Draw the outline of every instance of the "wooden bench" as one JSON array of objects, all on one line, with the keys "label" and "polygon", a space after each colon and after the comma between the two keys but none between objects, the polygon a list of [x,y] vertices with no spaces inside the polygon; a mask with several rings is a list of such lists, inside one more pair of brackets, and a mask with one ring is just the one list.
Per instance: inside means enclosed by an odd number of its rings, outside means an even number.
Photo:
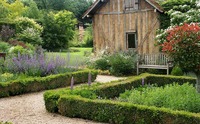
[{"label": "wooden bench", "polygon": [[157,69],[166,69],[167,71],[167,75],[169,75],[169,71],[170,67],[173,67],[172,60],[166,55],[162,53],[158,53],[160,54],[146,54],[138,55],[137,68],[137,76],[139,73],[139,69],[142,68]]}]

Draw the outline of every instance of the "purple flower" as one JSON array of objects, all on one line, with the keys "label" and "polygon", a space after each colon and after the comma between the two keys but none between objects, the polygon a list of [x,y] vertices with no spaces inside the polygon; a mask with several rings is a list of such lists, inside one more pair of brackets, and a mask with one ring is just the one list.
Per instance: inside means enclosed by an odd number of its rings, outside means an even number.
[{"label": "purple flower", "polygon": [[92,82],[91,79],[92,81],[92,77],[90,71],[88,74],[88,85],[90,86]]},{"label": "purple flower", "polygon": [[144,83],[144,78],[142,78],[142,86],[144,86],[145,82]]},{"label": "purple flower", "polygon": [[74,77],[72,75],[71,81],[71,85],[70,86],[71,90],[73,90],[74,82]]}]

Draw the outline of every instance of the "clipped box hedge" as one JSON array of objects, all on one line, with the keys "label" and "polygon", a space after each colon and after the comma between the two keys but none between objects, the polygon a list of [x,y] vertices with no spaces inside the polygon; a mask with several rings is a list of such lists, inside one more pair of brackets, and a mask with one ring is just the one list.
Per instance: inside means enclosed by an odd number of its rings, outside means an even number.
[{"label": "clipped box hedge", "polygon": [[[125,80],[118,81],[105,84],[97,85],[88,88],[88,92],[94,92],[98,97],[98,99],[92,99],[86,98],[78,94],[71,94],[70,89],[60,90],[54,90],[45,92],[44,96],[45,104],[46,109],[50,112],[58,112],[62,115],[70,117],[76,117],[88,119],[102,122],[115,123],[135,124],[136,123],[155,124],[159,123],[168,124],[200,124],[200,113],[193,113],[182,111],[174,111],[170,109],[146,106],[142,105],[138,105],[129,103],[121,102],[105,99],[103,98],[113,98],[118,97],[120,93],[122,93],[127,89],[132,89],[133,87],[137,87],[141,85],[142,78],[145,78],[145,83],[149,83],[153,84],[157,83],[160,86],[171,83],[176,82],[182,84],[188,82],[192,84],[196,84],[196,79],[192,78],[180,77],[172,76],[154,75],[148,74],[144,74],[136,77],[131,77]],[[76,90],[81,90],[77,88]]]},{"label": "clipped box hedge", "polygon": [[75,82],[73,83],[77,84],[84,83],[88,81],[88,73],[90,72],[92,76],[92,81],[94,81],[95,80],[97,75],[97,71],[91,70],[85,70],[81,71],[73,72],[68,73],[52,75],[44,77],[29,78],[21,80],[17,80],[8,82],[0,82],[0,97],[3,97],[16,95],[25,93],[34,92],[51,89],[59,88],[61,87],[70,86],[71,80],[71,78],[73,75]]},{"label": "clipped box hedge", "polygon": [[200,120],[200,114],[191,113],[183,111],[174,111],[170,109],[163,108],[151,107],[122,102],[117,102],[109,100],[94,100],[88,99],[78,96],[72,96],[62,95],[58,101],[58,105],[59,111],[60,114],[69,117],[75,117],[88,119],[96,121],[105,122],[116,124],[199,124]]}]

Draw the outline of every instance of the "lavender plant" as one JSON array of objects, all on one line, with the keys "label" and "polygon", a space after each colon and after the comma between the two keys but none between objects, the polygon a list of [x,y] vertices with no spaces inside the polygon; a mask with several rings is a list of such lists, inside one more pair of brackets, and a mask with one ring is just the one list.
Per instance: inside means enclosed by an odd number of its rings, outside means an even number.
[{"label": "lavender plant", "polygon": [[50,56],[52,57],[47,56],[42,52],[38,53],[37,53],[30,55],[31,54],[25,55],[27,54],[20,54],[19,52],[17,56],[12,56],[5,61],[4,66],[7,72],[16,73],[21,73],[25,74],[29,76],[44,76],[53,74],[62,73],[68,71],[72,71],[72,69],[66,67],[69,67],[67,66],[69,62],[68,59],[69,59],[68,56],[64,57],[58,56]]}]

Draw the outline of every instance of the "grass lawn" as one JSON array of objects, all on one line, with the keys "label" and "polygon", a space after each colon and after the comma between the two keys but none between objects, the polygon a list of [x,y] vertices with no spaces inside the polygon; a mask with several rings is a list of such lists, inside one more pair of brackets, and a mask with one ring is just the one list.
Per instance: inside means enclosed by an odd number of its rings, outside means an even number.
[{"label": "grass lawn", "polygon": [[61,56],[66,58],[70,58],[69,65],[70,66],[80,66],[84,65],[84,64],[88,57],[84,54],[92,53],[92,48],[88,48],[74,47],[69,48],[73,50],[71,51],[76,50],[80,51],[78,52],[47,52],[46,54],[50,56]]}]

